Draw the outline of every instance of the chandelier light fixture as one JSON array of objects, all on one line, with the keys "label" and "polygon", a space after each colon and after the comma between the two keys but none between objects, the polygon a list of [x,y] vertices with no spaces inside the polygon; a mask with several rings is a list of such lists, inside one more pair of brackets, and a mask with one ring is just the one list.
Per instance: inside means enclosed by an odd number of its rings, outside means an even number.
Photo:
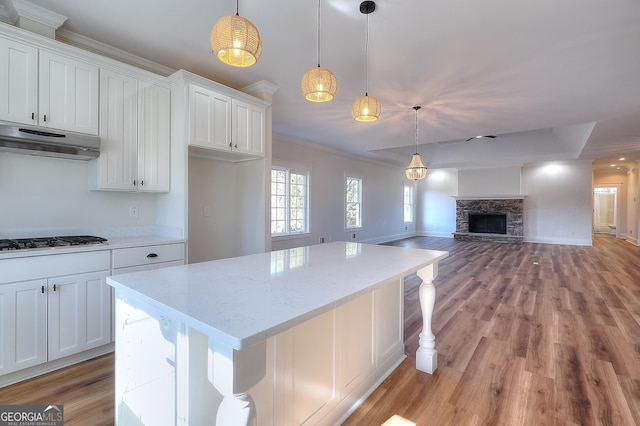
[{"label": "chandelier light fixture", "polygon": [[236,2],[236,14],[222,17],[215,24],[211,32],[210,39],[211,47],[217,58],[224,63],[231,66],[240,67],[249,67],[255,64],[260,58],[262,51],[262,42],[257,27],[247,19],[238,15],[238,0]]},{"label": "chandelier light fixture", "polygon": [[336,76],[328,69],[320,66],[320,44],[321,22],[321,0],[318,1],[317,50],[318,65],[308,70],[303,76],[301,82],[301,90],[303,95],[308,101],[315,102],[326,102],[333,99],[337,91],[338,85]]},{"label": "chandelier light fixture", "polygon": [[368,56],[369,34],[369,14],[375,10],[375,1],[363,1],[360,5],[360,12],[367,15],[367,30],[365,50],[365,95],[355,100],[352,107],[352,115],[355,120],[361,122],[371,122],[377,120],[381,112],[381,103],[374,97],[368,95]]},{"label": "chandelier light fixture", "polygon": [[418,152],[418,111],[422,106],[414,106],[415,113],[416,117],[415,122],[415,137],[416,151],[413,155],[410,162],[408,166],[405,170],[406,178],[412,180],[421,180],[425,178],[428,170],[424,165]]}]

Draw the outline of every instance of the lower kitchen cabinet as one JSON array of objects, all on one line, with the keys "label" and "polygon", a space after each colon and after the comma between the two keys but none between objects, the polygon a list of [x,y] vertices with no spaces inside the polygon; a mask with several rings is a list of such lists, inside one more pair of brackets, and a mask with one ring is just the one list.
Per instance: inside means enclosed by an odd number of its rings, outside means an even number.
[{"label": "lower kitchen cabinet", "polygon": [[79,253],[26,257],[0,261],[3,275],[0,279],[0,376],[52,361],[111,343],[111,306],[110,289],[106,284],[106,278],[109,274],[110,260],[110,250]]},{"label": "lower kitchen cabinet", "polygon": [[47,279],[42,279],[10,284],[0,285],[0,374],[5,374],[43,363],[47,361]]},{"label": "lower kitchen cabinet", "polygon": [[95,273],[62,277],[49,279],[48,292],[48,360],[52,360],[110,343],[111,339],[111,294],[110,287],[106,285],[107,271]]}]

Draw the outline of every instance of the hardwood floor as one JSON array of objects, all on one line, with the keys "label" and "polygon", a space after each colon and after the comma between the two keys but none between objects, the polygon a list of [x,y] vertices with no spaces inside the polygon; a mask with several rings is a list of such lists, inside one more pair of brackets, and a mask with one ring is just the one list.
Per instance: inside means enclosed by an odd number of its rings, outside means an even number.
[{"label": "hardwood floor", "polygon": [[[390,244],[450,251],[450,256],[441,263],[439,277],[435,280],[437,295],[433,325],[439,357],[438,370],[432,376],[415,370],[415,354],[422,325],[417,292],[420,281],[414,274],[405,279],[405,343],[407,358],[343,425],[631,425],[640,424],[640,248],[608,236],[595,236],[593,247],[553,245],[524,243],[520,245],[477,242],[457,242],[451,239],[423,237],[399,241]],[[66,426],[113,424],[113,354],[28,381],[0,389],[0,404],[49,403],[64,404]]]}]

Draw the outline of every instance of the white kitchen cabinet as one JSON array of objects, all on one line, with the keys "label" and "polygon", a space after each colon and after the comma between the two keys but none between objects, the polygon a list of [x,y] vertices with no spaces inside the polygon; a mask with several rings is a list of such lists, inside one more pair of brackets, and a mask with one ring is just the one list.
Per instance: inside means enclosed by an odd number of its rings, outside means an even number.
[{"label": "white kitchen cabinet", "polygon": [[0,276],[0,341],[0,376],[110,343],[111,339],[111,306],[110,289],[106,284],[110,266],[110,250],[14,258],[0,260],[0,268],[3,272]]},{"label": "white kitchen cabinet", "polygon": [[107,271],[94,273],[53,278],[48,280],[48,360],[53,360],[82,351],[107,344],[111,342],[111,290],[106,284]]},{"label": "white kitchen cabinet", "polygon": [[47,362],[47,279],[41,279],[17,283],[0,285],[0,375],[8,373]]},{"label": "white kitchen cabinet", "polygon": [[8,121],[29,124],[35,124],[35,114],[38,110],[38,49],[30,46],[0,37],[0,119]]},{"label": "white kitchen cabinet", "polygon": [[25,124],[35,125],[54,130],[63,130],[98,135],[98,67],[87,62],[83,62],[64,55],[45,50],[0,37],[0,104],[0,119]]},{"label": "white kitchen cabinet", "polygon": [[242,153],[250,155],[264,156],[265,132],[265,119],[266,109],[261,106],[257,106],[243,101],[233,100],[232,105],[232,132],[233,150]]},{"label": "white kitchen cabinet", "polygon": [[99,70],[97,66],[44,50],[39,51],[39,107],[37,124],[44,127],[98,135],[98,80]]},{"label": "white kitchen cabinet", "polygon": [[184,264],[185,252],[184,243],[174,243],[170,244],[164,244],[125,248],[112,250],[112,274],[135,272],[129,268],[137,268],[134,270],[147,270],[176,265]]},{"label": "white kitchen cabinet", "polygon": [[189,84],[189,145],[192,146],[229,151],[231,147],[231,97],[194,84]]},{"label": "white kitchen cabinet", "polygon": [[169,192],[170,134],[170,92],[168,88],[147,82],[128,75],[108,70],[102,70],[100,77],[100,121],[101,153],[100,157],[92,161],[94,170],[91,187],[95,189],[155,192]]},{"label": "white kitchen cabinet", "polygon": [[[234,158],[239,161],[244,158],[256,158],[264,156],[265,134],[266,130],[265,123],[266,110],[264,106],[233,98],[229,96],[195,84],[189,83],[189,146],[199,148],[216,150],[240,154]],[[227,157],[223,157],[233,161],[234,157]]]}]

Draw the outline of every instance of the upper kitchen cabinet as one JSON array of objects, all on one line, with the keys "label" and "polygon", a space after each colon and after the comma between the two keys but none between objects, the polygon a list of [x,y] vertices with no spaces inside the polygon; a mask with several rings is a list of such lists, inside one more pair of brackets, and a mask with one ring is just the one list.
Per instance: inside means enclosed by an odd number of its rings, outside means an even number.
[{"label": "upper kitchen cabinet", "polygon": [[98,135],[98,80],[99,70],[97,66],[64,55],[41,49],[12,40],[0,36],[0,119],[25,124],[37,125],[42,127]]},{"label": "upper kitchen cabinet", "polygon": [[38,79],[38,49],[0,37],[0,119],[8,121],[34,125],[36,118],[35,113],[38,109],[37,91]]},{"label": "upper kitchen cabinet", "polygon": [[188,144],[192,154],[232,161],[243,161],[263,157],[264,152],[266,129],[266,113],[267,105],[258,99],[251,99],[247,95],[242,96],[239,92],[227,94],[200,84],[188,83]]},{"label": "upper kitchen cabinet", "polygon": [[38,120],[36,124],[45,127],[98,135],[98,81],[99,67],[50,52],[41,50],[39,54],[39,98]]},{"label": "upper kitchen cabinet", "polygon": [[266,108],[242,101],[234,100],[232,104],[232,130],[233,150],[250,155],[256,155],[260,156],[264,155],[265,133],[265,118]]},{"label": "upper kitchen cabinet", "polygon": [[100,76],[100,122],[101,156],[92,162],[96,171],[92,177],[92,189],[157,192],[169,192],[170,130],[170,90],[157,84],[142,80],[125,73],[103,69]]}]

